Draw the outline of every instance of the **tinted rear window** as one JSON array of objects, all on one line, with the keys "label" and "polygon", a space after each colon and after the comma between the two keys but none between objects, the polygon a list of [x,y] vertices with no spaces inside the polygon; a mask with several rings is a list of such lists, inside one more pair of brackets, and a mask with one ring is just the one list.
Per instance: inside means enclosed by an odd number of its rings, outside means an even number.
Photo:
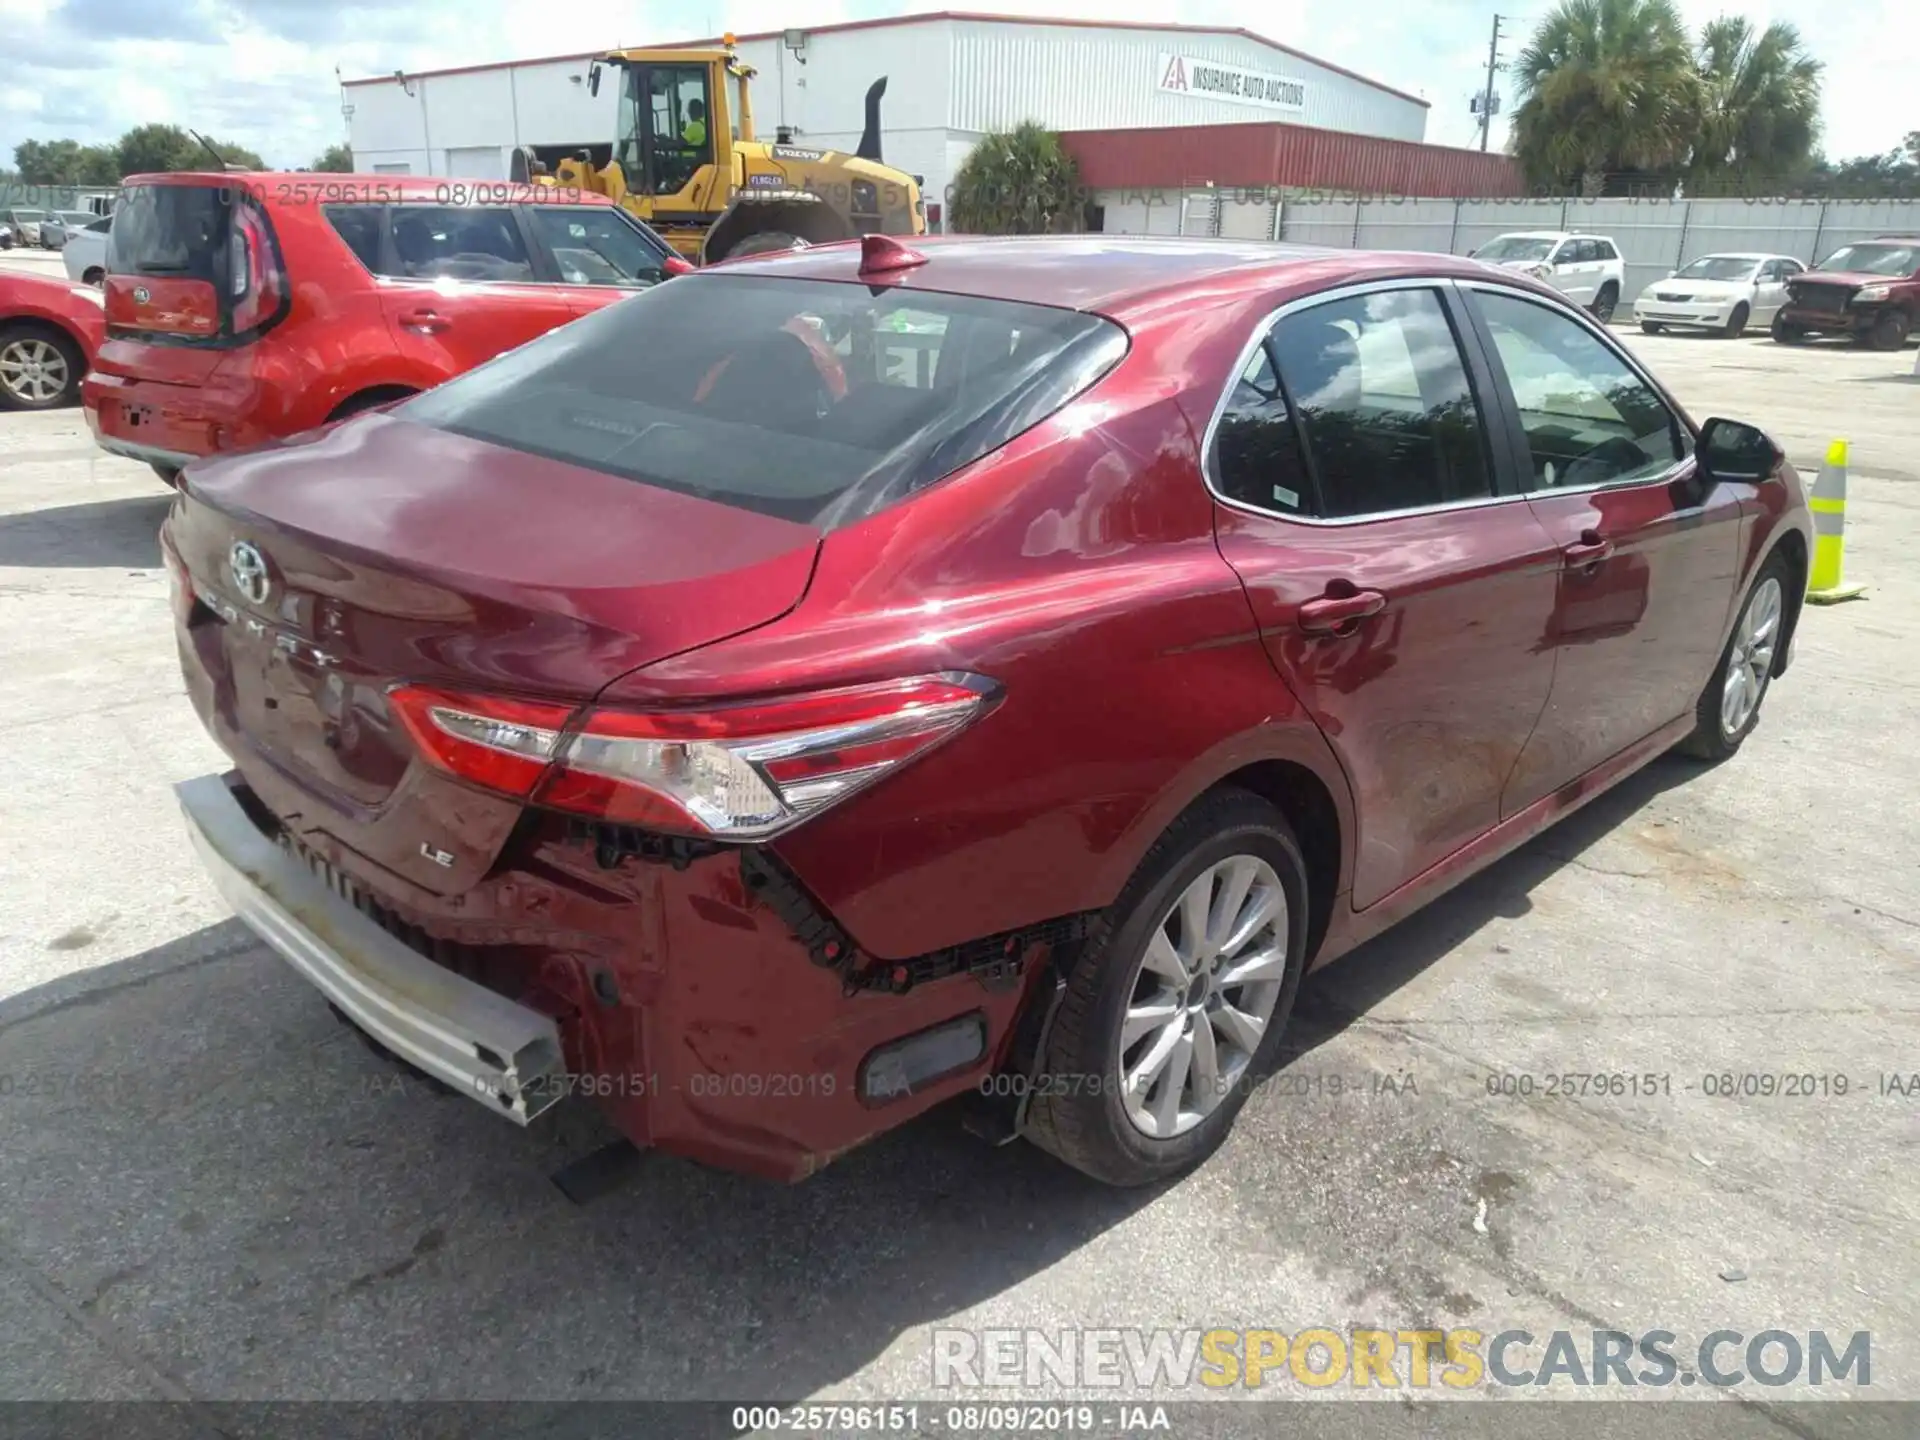
[{"label": "tinted rear window", "polygon": [[599,311],[405,403],[395,414],[469,437],[826,528],[869,514],[989,452],[1052,413],[1106,372],[1126,350],[1124,331],[1100,317],[1049,307],[842,283],[717,274],[682,278]]},{"label": "tinted rear window", "polygon": [[216,186],[146,185],[127,188],[114,214],[111,229],[114,269],[119,273],[174,276],[216,281],[225,261],[231,192]]},{"label": "tinted rear window", "polygon": [[379,273],[381,266],[381,243],[385,212],[381,207],[364,205],[328,205],[322,210],[330,225],[369,273]]}]

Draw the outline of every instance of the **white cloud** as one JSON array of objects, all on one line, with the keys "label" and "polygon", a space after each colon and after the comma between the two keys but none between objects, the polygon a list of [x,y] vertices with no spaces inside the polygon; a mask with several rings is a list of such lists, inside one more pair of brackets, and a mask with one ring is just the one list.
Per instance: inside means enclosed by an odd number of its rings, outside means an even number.
[{"label": "white cloud", "polygon": [[[940,7],[937,0],[575,0],[562,7],[545,0],[152,0],[0,0],[0,30],[8,39],[0,67],[0,162],[25,138],[104,141],[146,120],[184,124],[247,144],[276,164],[299,164],[345,135],[334,71],[350,78],[702,36],[804,27]],[[1479,0],[1400,0],[1390,10],[1273,0],[993,0],[992,11],[1074,18],[1219,24],[1249,29],[1431,101],[1428,139],[1457,146],[1474,143],[1467,98],[1478,90],[1490,10]],[[1919,122],[1908,99],[1920,67],[1920,27],[1910,23],[1911,0],[1855,0],[1839,8],[1808,0],[1756,0],[1744,13],[1796,22],[1811,49],[1826,62],[1826,149],[1835,157],[1886,150]],[[1534,0],[1514,17],[1503,51],[1511,57],[1549,4]],[[1695,26],[1726,8],[1720,0],[1682,0]]]}]

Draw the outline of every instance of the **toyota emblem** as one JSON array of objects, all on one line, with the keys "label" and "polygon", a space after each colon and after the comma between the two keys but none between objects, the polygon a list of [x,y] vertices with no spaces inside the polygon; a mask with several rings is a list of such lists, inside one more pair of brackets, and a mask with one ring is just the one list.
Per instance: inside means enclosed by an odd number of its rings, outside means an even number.
[{"label": "toyota emblem", "polygon": [[270,582],[265,558],[254,545],[245,541],[237,541],[232,545],[229,555],[230,572],[236,587],[241,596],[254,606],[265,604],[270,592]]},{"label": "toyota emblem", "polygon": [[145,305],[151,300],[151,294],[148,288],[141,286],[133,289],[133,299],[138,304]]}]

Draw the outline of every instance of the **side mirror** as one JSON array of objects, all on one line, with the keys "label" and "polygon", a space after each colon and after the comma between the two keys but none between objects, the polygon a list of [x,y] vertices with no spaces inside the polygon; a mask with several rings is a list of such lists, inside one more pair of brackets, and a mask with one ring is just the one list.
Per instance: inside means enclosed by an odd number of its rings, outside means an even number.
[{"label": "side mirror", "polygon": [[1746,423],[1720,418],[1708,419],[1701,431],[1697,449],[1697,466],[1706,478],[1720,482],[1757,484],[1769,478],[1784,458],[1783,452],[1763,431]]},{"label": "side mirror", "polygon": [[697,268],[690,262],[678,254],[670,254],[663,259],[661,268],[665,277],[670,278],[691,273]]}]

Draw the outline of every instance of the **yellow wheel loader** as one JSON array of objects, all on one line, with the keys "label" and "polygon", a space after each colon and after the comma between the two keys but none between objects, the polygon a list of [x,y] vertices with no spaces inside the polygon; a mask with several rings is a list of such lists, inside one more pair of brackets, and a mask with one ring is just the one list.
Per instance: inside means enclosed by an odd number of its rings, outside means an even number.
[{"label": "yellow wheel loader", "polygon": [[865,233],[916,235],[926,230],[920,179],[881,163],[880,103],[887,84],[883,76],[866,93],[864,133],[854,154],[789,144],[784,132],[771,144],[755,138],[749,83],[756,71],[738,60],[729,36],[725,48],[628,50],[606,54],[590,65],[587,84],[596,96],[605,77],[619,85],[616,132],[608,165],[597,169],[590,154],[560,160],[549,171],[528,148],[514,152],[512,180],[603,193],[650,224],[683,255],[698,262],[852,238]]}]

